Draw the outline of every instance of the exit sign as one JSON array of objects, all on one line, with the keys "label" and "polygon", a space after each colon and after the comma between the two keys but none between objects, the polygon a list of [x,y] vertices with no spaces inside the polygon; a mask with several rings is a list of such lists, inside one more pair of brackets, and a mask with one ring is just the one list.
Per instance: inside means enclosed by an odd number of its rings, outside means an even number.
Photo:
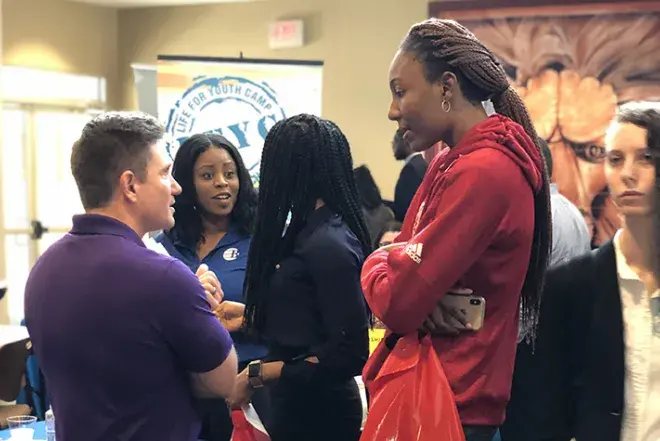
[{"label": "exit sign", "polygon": [[271,49],[298,48],[304,46],[304,25],[302,20],[289,20],[285,21],[278,21],[271,24],[269,31],[269,46]]}]

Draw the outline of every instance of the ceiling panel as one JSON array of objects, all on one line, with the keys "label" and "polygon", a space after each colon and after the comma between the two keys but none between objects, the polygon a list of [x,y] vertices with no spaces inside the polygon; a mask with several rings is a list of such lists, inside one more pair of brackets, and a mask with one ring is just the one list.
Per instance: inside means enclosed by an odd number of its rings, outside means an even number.
[{"label": "ceiling panel", "polygon": [[135,8],[167,6],[184,5],[213,4],[228,3],[234,3],[258,1],[264,1],[262,0],[68,0],[73,2],[93,4],[109,7],[124,8]]}]

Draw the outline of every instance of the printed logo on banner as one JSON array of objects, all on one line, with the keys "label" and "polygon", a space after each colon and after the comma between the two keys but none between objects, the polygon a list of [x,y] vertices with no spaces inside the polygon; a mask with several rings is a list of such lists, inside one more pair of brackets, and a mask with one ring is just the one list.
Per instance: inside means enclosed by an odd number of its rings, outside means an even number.
[{"label": "printed logo on banner", "polygon": [[186,90],[171,110],[166,125],[166,132],[168,136],[167,151],[173,159],[179,146],[190,136],[197,133],[218,133],[230,140],[238,148],[254,182],[258,182],[259,167],[264,140],[271,127],[277,122],[285,118],[285,113],[278,103],[276,93],[265,83],[258,83],[242,77],[228,76],[224,77],[195,77],[193,86]]}]

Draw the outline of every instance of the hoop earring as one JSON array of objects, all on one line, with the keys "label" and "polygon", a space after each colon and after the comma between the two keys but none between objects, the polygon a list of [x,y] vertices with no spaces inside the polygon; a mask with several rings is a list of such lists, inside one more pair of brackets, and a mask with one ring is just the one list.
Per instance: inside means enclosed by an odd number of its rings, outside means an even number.
[{"label": "hoop earring", "polygon": [[443,111],[447,113],[449,113],[451,109],[451,103],[445,99],[442,103],[441,106]]}]

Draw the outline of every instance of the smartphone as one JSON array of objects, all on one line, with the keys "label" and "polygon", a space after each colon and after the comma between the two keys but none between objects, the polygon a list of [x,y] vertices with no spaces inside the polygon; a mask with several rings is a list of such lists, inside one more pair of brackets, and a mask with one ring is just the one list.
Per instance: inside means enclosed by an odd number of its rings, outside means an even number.
[{"label": "smartphone", "polygon": [[[467,318],[467,322],[472,326],[472,330],[476,331],[480,330],[483,326],[485,315],[486,301],[483,297],[472,295],[448,293],[441,303],[452,307],[458,310]],[[460,328],[464,328],[463,325],[456,321],[455,325]]]}]

